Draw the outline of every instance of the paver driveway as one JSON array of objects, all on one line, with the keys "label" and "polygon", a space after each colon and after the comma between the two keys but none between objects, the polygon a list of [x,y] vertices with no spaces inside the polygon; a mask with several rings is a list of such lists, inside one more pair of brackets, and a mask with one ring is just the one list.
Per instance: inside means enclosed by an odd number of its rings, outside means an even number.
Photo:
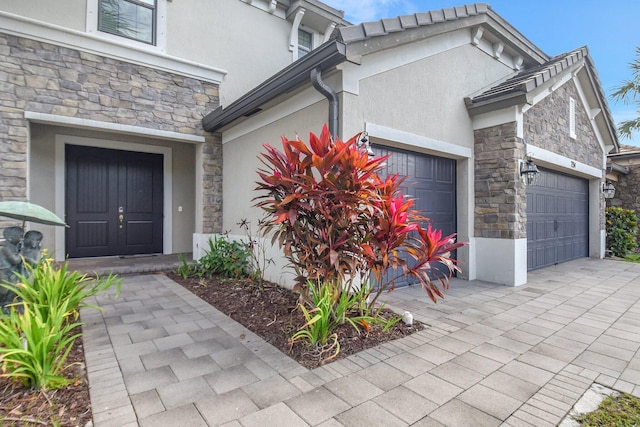
[{"label": "paver driveway", "polygon": [[104,312],[83,310],[84,340],[95,426],[201,426],[214,425],[243,426],[441,426],[535,426],[556,425],[593,382],[640,396],[640,265],[607,260],[582,259],[531,273],[527,285],[515,288],[454,280],[445,300],[434,306],[418,287],[399,289],[385,297],[389,305],[400,311],[409,310],[429,327],[418,333],[309,371],[161,274],[125,278],[121,297],[114,302],[105,294],[96,299]]}]

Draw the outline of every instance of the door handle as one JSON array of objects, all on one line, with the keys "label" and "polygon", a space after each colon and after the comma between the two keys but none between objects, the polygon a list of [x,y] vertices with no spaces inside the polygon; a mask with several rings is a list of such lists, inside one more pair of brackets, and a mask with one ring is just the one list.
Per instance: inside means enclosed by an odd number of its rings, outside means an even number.
[{"label": "door handle", "polygon": [[118,218],[119,220],[119,228],[123,229],[123,222],[124,218],[123,214],[120,214]]}]

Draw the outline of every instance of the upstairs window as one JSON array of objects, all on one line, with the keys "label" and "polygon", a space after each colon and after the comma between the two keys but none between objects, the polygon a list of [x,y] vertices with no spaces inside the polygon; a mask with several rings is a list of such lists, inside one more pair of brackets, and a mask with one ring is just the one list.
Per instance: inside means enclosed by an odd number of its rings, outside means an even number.
[{"label": "upstairs window", "polygon": [[152,45],[156,45],[156,37],[155,39],[157,9],[156,0],[99,0],[98,29],[100,31],[134,40]]},{"label": "upstairs window", "polygon": [[301,58],[310,52],[313,48],[313,35],[310,33],[300,29],[298,31],[298,58]]}]

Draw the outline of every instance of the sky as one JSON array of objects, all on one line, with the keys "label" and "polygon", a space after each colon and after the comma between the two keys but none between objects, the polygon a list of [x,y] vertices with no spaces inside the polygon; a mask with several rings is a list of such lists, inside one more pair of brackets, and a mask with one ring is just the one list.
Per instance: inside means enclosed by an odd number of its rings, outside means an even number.
[{"label": "sky", "polygon": [[[636,47],[640,47],[640,0],[486,0],[492,9],[548,55],[554,56],[586,45],[595,64],[603,89],[606,95],[615,122],[638,117],[637,104],[626,105],[622,102],[613,100],[610,95],[625,81],[632,79],[632,74],[629,65],[636,57]],[[474,3],[472,0],[322,0],[327,4],[345,12],[345,19],[353,23],[380,20],[378,19]],[[636,133],[631,140],[620,138],[620,143],[640,146],[640,133]]]}]

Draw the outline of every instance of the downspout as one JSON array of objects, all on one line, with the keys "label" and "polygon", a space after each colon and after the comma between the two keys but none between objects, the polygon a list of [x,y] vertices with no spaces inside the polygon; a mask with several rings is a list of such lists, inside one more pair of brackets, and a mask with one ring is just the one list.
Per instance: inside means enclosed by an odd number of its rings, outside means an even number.
[{"label": "downspout", "polygon": [[338,124],[339,126],[338,107],[339,101],[336,92],[321,79],[321,71],[319,67],[312,69],[310,74],[312,86],[329,100],[328,126],[331,136],[335,141],[338,137]]}]

